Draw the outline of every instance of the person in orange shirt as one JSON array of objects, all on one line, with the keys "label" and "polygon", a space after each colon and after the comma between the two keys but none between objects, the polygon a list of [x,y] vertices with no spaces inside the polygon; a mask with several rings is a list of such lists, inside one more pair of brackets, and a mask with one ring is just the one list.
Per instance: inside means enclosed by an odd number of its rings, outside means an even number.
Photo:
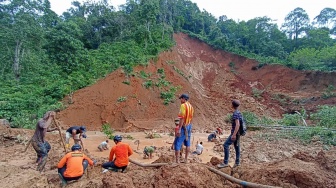
[{"label": "person in orange shirt", "polygon": [[180,151],[183,143],[186,147],[185,158],[185,163],[187,163],[188,155],[190,151],[190,140],[191,136],[192,124],[191,122],[193,117],[194,110],[192,106],[189,102],[189,95],[185,94],[182,94],[179,98],[181,103],[180,110],[178,117],[180,119],[178,132],[177,135],[177,139],[174,146],[175,150],[176,163],[180,163],[179,159]]},{"label": "person in orange shirt", "polygon": [[89,163],[92,167],[96,162],[91,160],[91,159],[81,152],[81,145],[77,144],[76,144],[71,147],[72,152],[67,153],[60,161],[57,166],[58,168],[58,173],[62,181],[63,185],[67,185],[67,181],[77,180],[82,177],[86,168],[87,168]]},{"label": "person in orange shirt", "polygon": [[104,173],[108,171],[109,170],[117,170],[121,169],[123,173],[124,172],[128,165],[129,161],[129,156],[133,154],[133,152],[131,148],[127,143],[123,143],[121,142],[122,138],[120,135],[116,135],[113,139],[116,145],[112,147],[109,157],[109,162],[103,163],[102,166],[105,170],[103,171]]}]

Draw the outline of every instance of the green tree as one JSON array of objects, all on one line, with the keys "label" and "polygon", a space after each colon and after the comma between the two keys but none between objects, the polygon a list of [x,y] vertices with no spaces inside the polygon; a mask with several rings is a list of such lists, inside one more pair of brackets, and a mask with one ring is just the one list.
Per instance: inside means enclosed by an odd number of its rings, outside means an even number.
[{"label": "green tree", "polygon": [[44,48],[47,50],[51,63],[52,62],[58,65],[67,73],[71,72],[78,69],[86,61],[86,57],[87,51],[84,47],[83,43],[80,39],[82,38],[83,34],[81,30],[77,24],[73,21],[64,22],[59,24],[48,33],[47,32],[46,38],[48,41]]},{"label": "green tree", "polygon": [[290,39],[294,39],[294,47],[297,47],[298,45],[298,38],[303,36],[309,26],[309,21],[310,23],[309,17],[305,10],[302,10],[304,9],[298,7],[292,11],[285,17],[285,21],[281,28],[282,28]]},{"label": "green tree", "polygon": [[330,29],[331,29],[333,28],[331,27],[336,25],[336,10],[332,8],[324,8],[320,13],[319,15],[314,18],[314,24],[318,25],[320,27],[326,27]]}]

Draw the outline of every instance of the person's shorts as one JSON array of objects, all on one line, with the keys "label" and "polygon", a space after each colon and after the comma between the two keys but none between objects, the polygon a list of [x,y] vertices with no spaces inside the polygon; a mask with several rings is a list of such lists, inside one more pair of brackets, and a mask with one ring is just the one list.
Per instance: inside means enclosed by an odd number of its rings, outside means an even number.
[{"label": "person's shorts", "polygon": [[[69,143],[69,141],[72,136],[72,134],[68,132],[66,132],[66,143]],[[79,139],[79,135],[81,134],[76,134],[75,137],[77,139]]]},{"label": "person's shorts", "polygon": [[182,143],[183,144],[185,145],[183,146],[190,147],[191,143],[191,138],[190,140],[191,136],[192,124],[190,124],[186,126],[186,128],[188,132],[188,141],[184,140],[186,139],[186,136],[183,127],[181,130],[181,135],[180,137],[176,137],[176,140],[174,144],[174,148],[176,151],[180,151],[182,147]]},{"label": "person's shorts", "polygon": [[32,141],[32,145],[35,150],[37,154],[37,155],[42,157],[47,156],[49,151],[50,151],[51,147],[49,143],[46,140],[44,143],[40,142]]}]

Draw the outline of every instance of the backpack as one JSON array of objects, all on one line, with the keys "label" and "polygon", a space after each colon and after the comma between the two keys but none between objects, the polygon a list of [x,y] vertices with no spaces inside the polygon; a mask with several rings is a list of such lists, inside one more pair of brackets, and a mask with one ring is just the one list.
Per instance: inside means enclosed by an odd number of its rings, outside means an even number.
[{"label": "backpack", "polygon": [[247,131],[247,126],[245,121],[243,117],[242,118],[240,122],[239,132],[241,136],[242,136],[246,135]]}]

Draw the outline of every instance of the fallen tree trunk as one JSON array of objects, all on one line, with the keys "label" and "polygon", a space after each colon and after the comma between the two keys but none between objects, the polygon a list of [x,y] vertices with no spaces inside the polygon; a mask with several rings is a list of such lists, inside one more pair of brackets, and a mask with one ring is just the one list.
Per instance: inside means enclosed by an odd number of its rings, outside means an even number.
[{"label": "fallen tree trunk", "polygon": [[223,177],[231,182],[241,185],[244,187],[259,188],[280,188],[278,187],[271,186],[259,184],[245,181],[235,178],[216,169],[208,166],[206,166],[210,171],[219,175]]}]

